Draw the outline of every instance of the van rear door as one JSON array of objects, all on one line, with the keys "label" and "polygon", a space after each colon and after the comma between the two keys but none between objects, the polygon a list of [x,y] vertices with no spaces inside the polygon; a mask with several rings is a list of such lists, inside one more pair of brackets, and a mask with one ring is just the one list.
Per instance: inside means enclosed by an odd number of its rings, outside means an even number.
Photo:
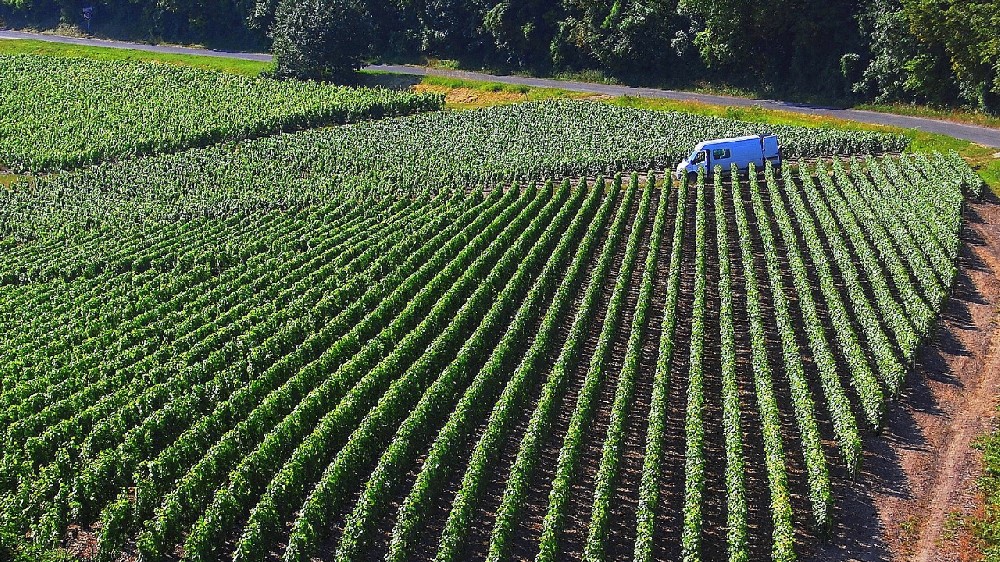
[{"label": "van rear door", "polygon": [[768,159],[777,157],[779,153],[778,139],[776,135],[770,135],[768,136],[763,136],[761,140],[764,159]]}]

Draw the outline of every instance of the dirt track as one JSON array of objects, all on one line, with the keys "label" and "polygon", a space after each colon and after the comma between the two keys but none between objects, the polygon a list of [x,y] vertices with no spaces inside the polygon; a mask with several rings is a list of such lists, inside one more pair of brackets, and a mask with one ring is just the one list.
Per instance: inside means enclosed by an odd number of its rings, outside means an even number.
[{"label": "dirt track", "polygon": [[980,468],[978,451],[970,447],[977,437],[990,429],[997,403],[997,389],[1000,385],[1000,327],[997,322],[1000,298],[1000,201],[990,193],[983,201],[966,209],[959,274],[952,298],[947,303],[940,326],[923,352],[898,403],[890,409],[887,426],[882,435],[869,437],[863,473],[852,487],[842,486],[848,497],[838,498],[838,526],[833,537],[812,558],[819,561],[859,560],[863,561],[950,562],[974,560],[968,531],[963,522],[977,507],[975,482]]}]

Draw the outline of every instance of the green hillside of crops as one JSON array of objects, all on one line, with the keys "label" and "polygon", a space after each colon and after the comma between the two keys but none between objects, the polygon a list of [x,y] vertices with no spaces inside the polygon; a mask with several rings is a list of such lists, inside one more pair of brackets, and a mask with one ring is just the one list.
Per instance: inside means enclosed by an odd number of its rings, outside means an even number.
[{"label": "green hillside of crops", "polygon": [[91,163],[153,153],[159,153],[288,131],[372,118],[439,109],[443,101],[436,96],[372,89],[345,88],[311,83],[292,83],[161,64],[130,61],[110,61],[26,55],[0,55],[0,131],[0,168],[21,172],[72,168]]},{"label": "green hillside of crops", "polygon": [[[908,154],[901,135],[774,125],[581,101],[547,101],[459,112],[439,111],[440,97],[231,77],[159,65],[0,57],[20,78],[1,84],[0,119],[13,132],[0,138],[0,156],[12,170],[90,166],[15,180],[0,196],[0,555],[26,562],[43,556],[102,561],[523,560],[797,560],[837,525],[838,503],[864,465],[864,440],[880,430],[955,283],[964,209],[983,187],[976,173],[955,153]],[[699,139],[764,133],[778,134],[786,162],[729,177],[720,168],[674,182],[668,173]],[[278,132],[344,121],[360,122],[282,134]]]}]

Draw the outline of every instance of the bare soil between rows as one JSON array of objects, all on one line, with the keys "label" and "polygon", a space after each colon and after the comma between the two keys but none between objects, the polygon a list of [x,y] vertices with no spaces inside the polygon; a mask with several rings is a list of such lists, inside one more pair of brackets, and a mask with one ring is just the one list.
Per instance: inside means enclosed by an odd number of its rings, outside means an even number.
[{"label": "bare soil between rows", "polygon": [[804,560],[826,561],[963,562],[979,559],[966,521],[975,514],[981,502],[975,485],[981,470],[980,453],[973,446],[976,438],[993,428],[1000,385],[1000,328],[997,321],[1000,298],[1000,201],[989,192],[982,201],[966,206],[957,280],[937,328],[923,348],[899,399],[890,406],[883,434],[868,436],[864,463],[855,483],[842,482],[835,489],[844,496],[837,498],[836,530],[829,540],[811,547]]}]

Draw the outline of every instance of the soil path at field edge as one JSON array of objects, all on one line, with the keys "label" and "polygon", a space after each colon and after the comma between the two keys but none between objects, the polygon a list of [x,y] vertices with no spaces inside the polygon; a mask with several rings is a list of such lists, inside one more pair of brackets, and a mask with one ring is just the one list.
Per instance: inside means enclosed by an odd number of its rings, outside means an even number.
[{"label": "soil path at field edge", "polygon": [[945,305],[937,330],[925,345],[898,401],[890,407],[884,433],[866,438],[866,459],[856,483],[838,483],[837,526],[829,542],[817,546],[809,559],[821,562],[842,560],[918,562],[964,562],[976,559],[973,541],[964,520],[975,513],[980,503],[975,483],[981,471],[980,452],[972,446],[976,438],[990,430],[995,416],[1000,375],[1000,330],[996,321],[1000,296],[1000,200],[988,192],[983,202],[971,204],[966,208],[958,275],[952,295]]}]

